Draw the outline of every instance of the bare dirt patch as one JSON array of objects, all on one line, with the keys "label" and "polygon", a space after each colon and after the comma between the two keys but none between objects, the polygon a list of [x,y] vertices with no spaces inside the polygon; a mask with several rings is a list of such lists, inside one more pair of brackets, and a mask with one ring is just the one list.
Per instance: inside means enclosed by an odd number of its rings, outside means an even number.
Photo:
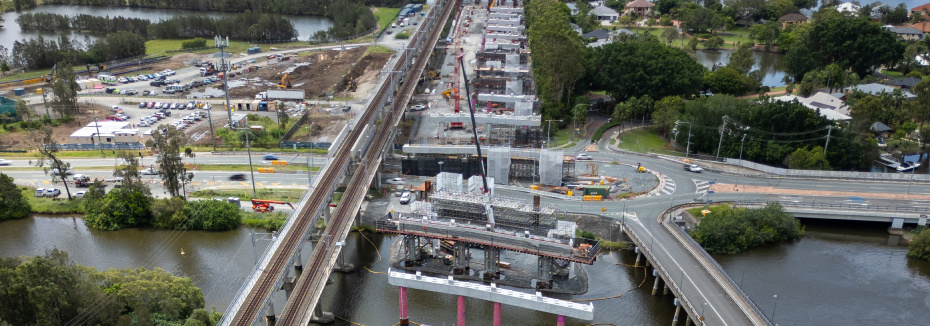
[{"label": "bare dirt patch", "polygon": [[[338,93],[339,91],[341,96],[348,96],[355,97],[356,94],[367,95],[374,86],[377,76],[386,62],[388,61],[392,54],[390,53],[372,53],[361,58],[343,78],[335,88]],[[359,87],[364,84],[366,87]],[[367,88],[367,90],[361,89],[362,88]]]},{"label": "bare dirt patch", "polygon": [[[35,148],[36,144],[36,140],[39,136],[37,130],[27,130],[20,129],[8,132],[4,134],[0,135],[0,150],[30,150]],[[69,138],[72,133],[91,122],[93,119],[93,114],[90,105],[84,104],[79,104],[80,110],[77,118],[67,123],[57,126],[53,126],[53,138],[56,143],[69,143]],[[98,105],[97,112],[108,112],[106,108]],[[106,116],[102,116],[98,115],[98,119]]]},{"label": "bare dirt patch", "polygon": [[180,69],[186,66],[185,63],[193,59],[198,59],[202,57],[202,54],[190,53],[179,53],[172,56],[166,60],[159,61],[152,65],[152,71],[161,71],[165,69],[169,69],[174,70]]},{"label": "bare dirt patch", "polygon": [[234,88],[230,90],[230,95],[239,98],[247,97],[252,98],[256,94],[269,88],[268,84],[274,85],[279,83],[283,75],[283,71],[293,66],[297,63],[306,63],[306,65],[297,67],[290,74],[292,89],[302,89],[306,91],[306,95],[311,98],[320,96],[325,92],[330,92],[356,64],[365,52],[368,47],[358,47],[344,51],[337,51],[333,50],[312,52],[308,54],[302,54],[291,60],[275,63],[253,72],[238,76],[249,79],[258,78],[264,82],[252,82],[244,86]]},{"label": "bare dirt patch", "polygon": [[[299,130],[292,135],[288,141],[309,142],[332,142],[345,125],[345,118],[341,116],[311,116],[301,125]],[[312,122],[314,128],[308,133],[305,128],[311,125]]]}]

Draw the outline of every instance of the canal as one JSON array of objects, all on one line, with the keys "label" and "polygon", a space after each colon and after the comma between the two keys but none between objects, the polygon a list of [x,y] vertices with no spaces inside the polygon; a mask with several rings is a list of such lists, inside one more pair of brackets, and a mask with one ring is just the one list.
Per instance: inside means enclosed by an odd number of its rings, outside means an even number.
[{"label": "canal", "polygon": [[[882,226],[871,224],[848,226],[806,220],[807,236],[796,243],[754,249],[737,255],[716,257],[735,281],[744,282],[742,286],[768,316],[776,307],[776,321],[782,325],[860,324],[889,324],[917,320],[930,305],[930,263],[905,258],[905,245],[896,241],[892,245]],[[76,263],[103,269],[114,268],[159,267],[177,275],[190,277],[204,293],[207,306],[224,311],[254,264],[251,229],[243,227],[229,232],[175,231],[155,229],[129,229],[111,232],[98,231],[85,227],[81,218],[59,217],[33,217],[0,223],[0,257],[40,255],[52,247],[67,251]],[[364,325],[388,325],[397,322],[397,289],[387,283],[386,275],[367,272],[361,265],[377,272],[387,272],[391,236],[375,235],[367,238],[352,233],[347,240],[348,262],[355,264],[357,271],[346,274],[333,273],[334,283],[324,291],[324,307],[339,317]],[[652,276],[644,279],[644,270],[616,264],[634,264],[635,253],[625,251],[612,254],[602,254],[593,266],[585,266],[591,281],[588,294],[561,299],[587,299],[623,296],[595,302],[595,322],[623,325],[669,325],[674,311],[671,295],[651,296]],[[436,325],[453,324],[455,320],[455,296],[411,290],[409,296],[411,321]],[[503,324],[508,325],[554,325],[556,315],[505,306]],[[490,302],[466,299],[468,324],[489,324],[493,306]],[[260,255],[269,242],[263,231],[258,231],[256,249]],[[278,313],[284,304],[284,291],[277,291],[274,300]],[[592,323],[569,319],[568,325],[580,326]],[[304,260],[309,257],[310,245],[302,249]],[[349,325],[338,319],[334,325]],[[773,298],[776,293],[778,297],[777,308]],[[373,243],[378,245],[378,251],[372,250]]]},{"label": "canal", "polygon": [[[116,7],[109,7],[103,8],[99,7],[66,5],[44,5],[31,9],[22,11],[22,13],[51,13],[72,16],[83,14],[103,17],[103,16],[147,19],[154,22],[178,16],[195,15],[203,15],[211,17],[227,17],[234,13],[188,11],[183,10]],[[16,22],[19,12],[8,12],[2,14],[3,20],[3,28],[0,28],[0,44],[6,48],[12,50],[15,41],[34,38],[40,35],[47,38],[58,39],[60,33],[50,32],[22,31]],[[313,16],[298,16],[284,15],[292,23],[299,34],[298,40],[308,40],[318,31],[325,30],[333,25],[333,21],[325,17]],[[92,42],[99,34],[72,32],[64,32],[72,38],[84,42],[85,36]]]}]

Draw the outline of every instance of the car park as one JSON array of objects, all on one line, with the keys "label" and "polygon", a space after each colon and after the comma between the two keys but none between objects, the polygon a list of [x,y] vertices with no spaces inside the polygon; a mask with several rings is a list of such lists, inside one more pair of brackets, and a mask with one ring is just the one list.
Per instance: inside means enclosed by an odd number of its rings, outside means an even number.
[{"label": "car park", "polygon": [[169,109],[173,110],[178,108],[178,103],[172,103],[171,105],[170,103]]},{"label": "car park", "polygon": [[685,164],[684,166],[684,170],[687,171],[699,173],[703,171],[703,170],[699,165],[693,164]]},{"label": "car park", "polygon": [[120,77],[117,81],[120,83],[124,83],[124,84],[129,82],[129,80],[128,79],[124,77]]},{"label": "car park", "polygon": [[140,102],[138,107],[141,108],[146,108],[147,106],[147,102],[143,102],[145,101],[141,102]]},{"label": "car park", "polygon": [[186,105],[186,107],[188,110],[192,110],[194,109],[196,105],[195,102],[192,101],[190,102]]}]

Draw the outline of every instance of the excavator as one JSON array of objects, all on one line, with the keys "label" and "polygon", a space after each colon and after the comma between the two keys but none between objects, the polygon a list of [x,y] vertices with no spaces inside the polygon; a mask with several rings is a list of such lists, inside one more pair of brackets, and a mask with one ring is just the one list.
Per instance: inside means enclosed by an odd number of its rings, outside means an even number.
[{"label": "excavator", "polygon": [[275,86],[276,88],[281,89],[290,89],[292,86],[290,78],[289,73],[285,73],[280,82],[280,84]]},{"label": "excavator", "polygon": [[271,206],[271,204],[285,204],[289,206],[294,209],[293,205],[289,203],[281,201],[266,200],[260,199],[252,199],[251,201],[253,205],[252,208],[254,212],[265,213],[274,211],[274,206]]}]

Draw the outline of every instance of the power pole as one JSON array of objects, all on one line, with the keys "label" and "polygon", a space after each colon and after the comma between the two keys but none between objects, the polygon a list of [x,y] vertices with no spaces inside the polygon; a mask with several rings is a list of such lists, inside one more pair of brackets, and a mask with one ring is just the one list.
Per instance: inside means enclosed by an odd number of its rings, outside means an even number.
[{"label": "power pole", "polygon": [[718,147],[715,160],[719,162],[720,148],[721,150],[722,141],[722,137],[725,130],[725,127],[727,122],[728,116],[724,115],[726,116],[723,116],[723,123],[720,129],[720,135],[718,143]]},{"label": "power pole", "polygon": [[825,143],[823,154],[826,155],[828,146],[829,145],[830,137],[832,130],[832,125],[831,125],[829,126],[828,127],[828,132],[826,140],[826,145]]}]

